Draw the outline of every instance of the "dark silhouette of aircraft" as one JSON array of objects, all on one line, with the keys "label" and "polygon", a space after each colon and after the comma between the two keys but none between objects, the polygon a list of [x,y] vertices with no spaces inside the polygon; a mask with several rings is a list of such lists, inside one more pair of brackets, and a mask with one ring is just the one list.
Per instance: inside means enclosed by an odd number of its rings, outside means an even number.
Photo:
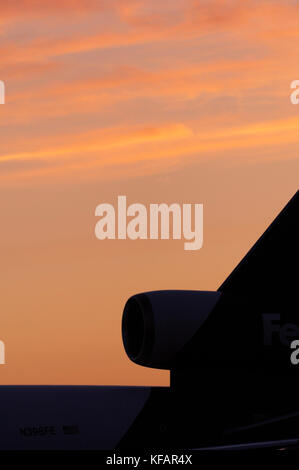
[{"label": "dark silhouette of aircraft", "polygon": [[0,386],[0,449],[66,449],[126,449],[130,448],[155,449],[198,449],[216,451],[226,449],[299,449],[298,367],[291,357],[299,347],[293,342],[299,339],[298,282],[298,242],[299,190],[216,292],[188,291],[160,291],[137,294],[130,298],[125,305],[122,323],[123,342],[128,358],[143,366],[170,370],[170,387],[34,386]]}]

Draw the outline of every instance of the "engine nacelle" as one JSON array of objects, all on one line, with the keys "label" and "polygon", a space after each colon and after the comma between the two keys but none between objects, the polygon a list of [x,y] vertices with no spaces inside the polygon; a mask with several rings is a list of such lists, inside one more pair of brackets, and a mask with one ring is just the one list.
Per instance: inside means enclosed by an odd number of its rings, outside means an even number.
[{"label": "engine nacelle", "polygon": [[122,324],[123,343],[128,356],[133,362],[145,366],[162,369],[170,369],[181,351],[205,322],[219,300],[221,292],[196,291],[170,290],[168,291],[156,291],[133,295],[127,302],[124,309]]},{"label": "engine nacelle", "polygon": [[128,356],[134,363],[153,368],[178,370],[235,367],[252,371],[263,370],[287,373],[296,371],[295,362],[291,360],[291,354],[299,355],[291,349],[293,340],[299,340],[299,326],[297,311],[286,310],[280,313],[264,312],[247,298],[239,298],[221,292],[171,290],[150,292],[134,295],[128,300],[124,309],[122,324],[123,343]]}]

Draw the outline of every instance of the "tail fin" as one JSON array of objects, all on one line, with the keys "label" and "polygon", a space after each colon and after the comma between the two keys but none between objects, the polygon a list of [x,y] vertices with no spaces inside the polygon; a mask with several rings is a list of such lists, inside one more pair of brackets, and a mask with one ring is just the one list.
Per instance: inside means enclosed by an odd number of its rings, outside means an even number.
[{"label": "tail fin", "polygon": [[298,303],[298,254],[299,232],[299,190],[293,197],[243,259],[219,288],[218,291],[234,294],[248,298],[266,311],[280,311],[281,309],[292,308]]}]

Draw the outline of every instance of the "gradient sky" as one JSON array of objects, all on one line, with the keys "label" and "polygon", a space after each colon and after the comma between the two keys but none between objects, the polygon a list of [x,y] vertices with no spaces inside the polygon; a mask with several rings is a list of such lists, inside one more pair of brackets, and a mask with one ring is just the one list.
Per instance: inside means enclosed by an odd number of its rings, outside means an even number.
[{"label": "gradient sky", "polygon": [[[290,103],[290,83],[299,77],[298,53],[299,33],[298,1],[250,0],[235,1],[211,0],[17,0],[0,3],[0,79],[6,83],[6,105],[0,107],[0,257],[1,261],[0,338],[5,342],[7,364],[0,367],[0,384],[168,384],[168,372],[144,369],[130,363],[123,350],[120,333],[122,307],[129,295],[146,290],[174,288],[187,289],[216,289],[297,189],[299,164],[299,107]],[[129,203],[204,203],[204,247],[198,252],[183,251],[183,241],[99,241],[94,237],[95,207],[102,202],[116,203],[117,195],[127,195]]]}]

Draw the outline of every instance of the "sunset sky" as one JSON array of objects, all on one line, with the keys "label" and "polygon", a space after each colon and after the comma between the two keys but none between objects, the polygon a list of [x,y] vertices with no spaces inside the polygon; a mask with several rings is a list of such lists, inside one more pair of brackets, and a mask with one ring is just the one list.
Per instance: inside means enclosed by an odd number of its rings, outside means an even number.
[{"label": "sunset sky", "polygon": [[[141,368],[129,362],[122,347],[120,327],[123,306],[129,295],[146,290],[177,288],[183,289],[215,290],[298,188],[299,156],[299,105],[290,104],[291,82],[299,77],[299,0],[272,0],[11,0],[0,5],[0,79],[6,84],[6,104],[0,106],[0,257],[1,261],[0,338],[6,345],[6,365],[0,367],[0,384],[168,384],[168,372]],[[97,241],[94,233],[96,205],[106,202],[116,204],[118,195],[126,195],[129,203],[204,203],[204,247],[198,251],[184,251],[182,240]]]}]

